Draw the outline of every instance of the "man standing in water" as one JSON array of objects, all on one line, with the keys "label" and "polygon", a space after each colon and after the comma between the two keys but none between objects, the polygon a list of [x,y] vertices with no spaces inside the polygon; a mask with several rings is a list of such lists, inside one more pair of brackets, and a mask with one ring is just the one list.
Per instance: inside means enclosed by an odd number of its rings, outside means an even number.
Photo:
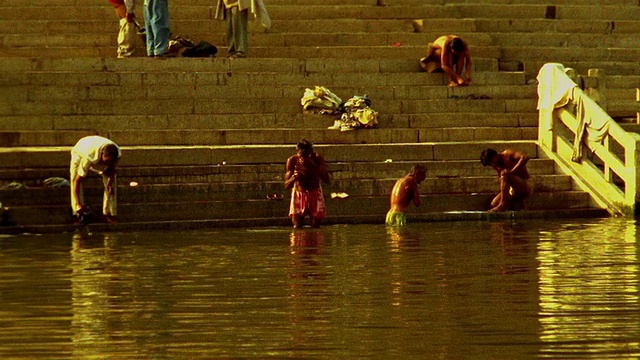
[{"label": "man standing in water", "polygon": [[284,184],[286,189],[291,189],[291,198],[289,215],[295,228],[299,228],[303,226],[305,216],[309,214],[310,220],[310,225],[315,228],[319,227],[321,220],[326,217],[326,208],[321,185],[321,180],[326,183],[330,183],[330,179],[326,164],[322,156],[313,151],[313,144],[303,138],[297,145],[297,154],[288,158],[286,165],[285,179]]},{"label": "man standing in water", "polygon": [[392,189],[390,200],[390,209],[386,216],[386,225],[393,226],[406,226],[406,221],[405,210],[413,200],[414,206],[420,206],[421,202],[420,200],[419,185],[426,177],[426,172],[424,167],[420,165],[414,165],[407,175],[397,180]]},{"label": "man standing in water", "polygon": [[500,185],[500,191],[491,202],[490,212],[509,211],[524,210],[524,200],[533,194],[533,183],[526,167],[529,157],[523,152],[507,149],[500,153],[493,149],[489,148],[481,152],[481,162],[483,166],[491,166],[498,174]]}]

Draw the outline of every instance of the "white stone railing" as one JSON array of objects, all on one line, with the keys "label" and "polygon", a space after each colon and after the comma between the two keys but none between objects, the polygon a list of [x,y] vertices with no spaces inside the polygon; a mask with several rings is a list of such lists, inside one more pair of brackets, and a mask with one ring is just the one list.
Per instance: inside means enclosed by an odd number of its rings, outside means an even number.
[{"label": "white stone railing", "polygon": [[[595,205],[606,209],[613,215],[634,216],[639,198],[640,184],[640,172],[638,166],[640,159],[640,135],[624,130],[592,99],[569,77],[563,65],[555,63],[544,64],[538,75],[538,93],[539,127],[538,144],[545,154],[554,160],[562,172],[570,174],[580,188],[590,193]],[[576,143],[582,143],[582,153],[578,152]],[[585,131],[577,132],[583,125]]]}]

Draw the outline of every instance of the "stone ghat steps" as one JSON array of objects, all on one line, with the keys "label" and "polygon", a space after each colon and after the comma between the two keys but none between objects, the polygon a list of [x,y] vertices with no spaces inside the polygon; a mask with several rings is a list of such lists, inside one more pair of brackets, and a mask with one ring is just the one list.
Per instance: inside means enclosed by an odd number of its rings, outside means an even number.
[{"label": "stone ghat steps", "polygon": [[[411,19],[334,19],[318,18],[301,20],[295,17],[284,19],[272,19],[272,27],[267,31],[256,21],[249,21],[250,40],[253,44],[254,38],[271,37],[277,39],[287,35],[306,34],[306,36],[329,36],[347,33],[353,34],[354,39],[367,34],[389,34],[390,36],[425,37],[425,41],[431,41],[430,34],[457,33],[473,36],[473,45],[478,41],[486,42],[489,38],[504,36],[509,37],[520,35],[527,37],[532,34],[543,33],[552,39],[558,34],[568,34],[579,35],[578,39],[585,35],[606,35],[614,39],[625,36],[629,37],[640,31],[640,20],[616,20],[609,18],[569,19],[520,18],[414,18],[423,22],[422,34],[411,34],[416,32]],[[49,19],[35,20],[6,19],[0,23],[1,34],[35,34],[50,33],[52,28],[56,28],[56,33],[49,36],[75,35],[91,33],[97,35],[110,34],[115,41],[119,21],[112,12],[108,16],[93,20],[81,18],[62,20]],[[173,18],[171,22],[174,35],[191,36],[193,40],[203,40],[193,37],[199,34],[207,34],[211,36],[224,33],[224,22],[211,20],[177,19]],[[222,38],[205,38],[216,43]],[[564,38],[565,43],[573,40]],[[594,42],[590,47],[597,46]]]},{"label": "stone ghat steps", "polygon": [[[277,181],[245,182],[236,181],[232,182],[161,184],[140,185],[132,187],[127,184],[118,186],[118,197],[126,204],[155,203],[167,203],[193,201],[233,201],[240,202],[266,199],[268,195],[277,193],[289,199],[289,194],[284,188],[282,179]],[[428,178],[419,186],[423,195],[490,193],[498,191],[496,173],[486,168],[485,177],[456,177]],[[55,189],[41,187],[12,190],[0,190],[3,207],[56,205],[69,206],[69,187]],[[352,197],[388,196],[397,178],[357,178],[351,179],[334,180],[330,185],[322,185],[327,198],[331,198],[331,193],[345,193]],[[572,191],[572,178],[567,175],[532,175],[535,193]],[[84,194],[87,203],[98,206],[102,203],[102,194],[103,190],[101,186],[85,186]]]},{"label": "stone ghat steps", "polygon": [[[426,5],[465,4],[484,4],[485,0],[417,0],[384,0],[381,2],[378,0],[267,0],[265,5],[295,5],[299,6],[318,5],[360,5],[375,6],[379,5],[388,6],[405,6],[409,5],[413,6]],[[61,6],[59,0],[0,0],[0,6]],[[171,6],[191,5],[212,6],[212,0],[173,0]],[[594,5],[594,0],[553,0],[554,5]],[[505,5],[520,4],[539,4],[539,0],[492,0],[492,4],[501,4]],[[636,0],[600,0],[596,3],[603,5],[624,5],[633,6],[637,5]],[[86,0],[66,0],[63,5],[70,6],[83,6],[88,4]],[[89,4],[94,5],[105,5],[97,0],[91,0]]]},{"label": "stone ghat steps", "polygon": [[[68,84],[109,85],[142,84],[142,80],[151,85],[156,78],[156,84],[167,84],[220,85],[239,80],[246,85],[250,81],[256,85],[280,83],[288,78],[309,81],[329,82],[333,80],[346,79],[345,86],[359,80],[371,79],[381,85],[388,85],[392,81],[398,85],[407,84],[417,85],[442,84],[442,76],[438,74],[425,74],[419,75],[423,80],[406,83],[420,70],[419,59],[413,58],[374,58],[368,59],[312,57],[301,59],[279,57],[271,58],[231,59],[223,58],[188,58],[180,57],[168,59],[164,61],[143,57],[134,57],[127,59],[119,59],[111,57],[75,57],[67,58],[0,58],[0,85],[32,84],[61,85]],[[524,84],[524,74],[520,72],[495,73],[495,70],[483,70],[476,65],[474,67],[476,77],[480,84]],[[496,65],[495,59],[479,58],[475,63]]]},{"label": "stone ghat steps", "polygon": [[[182,100],[173,102],[165,100],[128,101],[104,100],[72,101],[56,100],[29,102],[0,101],[0,116],[31,115],[114,115],[119,114],[142,115],[172,115],[245,114],[249,113],[262,114],[293,114],[302,112],[300,102],[286,99],[279,100],[269,99],[196,99],[194,100]],[[537,99],[525,99],[437,100],[375,100],[374,110],[384,113],[407,114],[455,112],[501,113],[535,111]]]},{"label": "stone ghat steps", "polygon": [[90,135],[102,135],[122,146],[203,145],[233,145],[292,144],[303,138],[313,139],[320,143],[342,144],[411,143],[451,141],[514,140],[536,140],[538,136],[538,127],[487,127],[412,128],[408,129],[385,128],[342,131],[325,127],[320,129],[307,128],[301,129],[232,129],[210,130],[197,129],[173,130],[147,130],[142,133],[138,130],[115,130],[100,132],[95,132],[80,130],[16,131],[8,132],[0,131],[0,146],[13,147],[40,146],[73,146],[80,138]]},{"label": "stone ghat steps", "polygon": [[[490,146],[497,150],[507,148],[523,151],[533,158],[539,157],[535,141],[520,140],[516,141],[501,141],[453,142],[391,144],[317,144],[313,147],[330,162],[383,162],[387,160],[420,162],[429,161],[477,160],[481,151]],[[238,145],[216,146],[153,146],[121,147],[123,155],[119,165],[125,167],[172,166],[215,165],[225,163],[229,165],[250,164],[283,164],[289,156],[295,153],[295,145]],[[0,156],[3,160],[0,164],[0,169],[68,167],[70,147],[0,147]]]},{"label": "stone ghat steps", "polygon": [[[92,133],[105,133],[118,130],[186,130],[201,129],[205,130],[222,129],[270,129],[274,128],[285,129],[325,129],[332,124],[336,116],[296,113],[298,114],[237,114],[215,115],[184,115],[180,116],[166,115],[151,116],[143,115],[120,115],[24,116],[15,116],[3,117],[0,123],[0,131],[14,132],[18,131],[81,130]],[[379,120],[379,128],[446,128],[454,124],[458,127],[536,127],[538,123],[538,116],[536,112],[516,113],[448,113],[430,113],[405,115],[395,114],[381,114]]]},{"label": "stone ghat steps", "polygon": [[[145,231],[185,231],[203,229],[241,227],[245,228],[266,227],[291,227],[291,220],[285,215],[280,214],[280,217],[258,218],[225,219],[187,220],[152,221],[140,222],[123,222],[113,225],[102,223],[93,223],[87,227],[69,224],[6,226],[0,227],[0,234],[17,234],[28,233],[33,234],[75,232]],[[439,212],[407,213],[408,223],[419,222],[474,221],[514,221],[532,219],[570,219],[601,218],[610,216],[606,210],[588,207],[580,208],[541,210],[531,210],[516,212],[508,212],[492,213],[485,211],[461,211]],[[323,220],[323,225],[374,224],[383,224],[385,220],[385,215],[371,215],[363,214],[344,216],[334,214]]]},{"label": "stone ghat steps", "polygon": [[[362,32],[337,32],[333,28],[333,32],[311,33],[300,32],[266,33],[251,33],[250,38],[251,49],[265,47],[344,46],[364,45],[369,46],[420,46],[426,51],[427,43],[443,34],[439,32],[410,33],[406,32],[376,32],[372,31]],[[474,57],[478,54],[482,55],[480,47],[497,46],[568,47],[580,52],[601,48],[634,48],[637,40],[628,34],[620,33],[611,34],[603,32],[581,33],[548,33],[541,37],[538,33],[515,32],[503,33],[455,31],[455,34],[466,40]],[[116,47],[117,41],[113,23],[105,23],[105,29],[99,32],[65,33],[42,36],[42,33],[3,33],[0,37],[0,46],[7,47],[65,47],[73,44],[74,47]],[[189,38],[196,43],[202,39],[212,43],[220,48],[224,48],[224,28],[219,33],[208,28],[188,28],[182,29],[176,26],[174,34]]]},{"label": "stone ghat steps", "polygon": [[[158,203],[148,202],[132,204],[122,199],[118,207],[118,217],[122,223],[207,220],[214,219],[221,220],[256,219],[277,219],[285,217],[288,212],[288,196],[281,201],[267,200],[267,199],[239,201],[233,200],[207,201],[189,200],[191,201]],[[415,214],[438,212],[486,211],[491,198],[496,195],[493,193],[421,195],[422,206],[408,211]],[[384,221],[384,216],[389,208],[389,195],[383,195],[327,199],[328,216],[345,217],[374,216]],[[70,224],[71,220],[69,205],[50,205],[48,206],[17,206],[9,208],[9,219],[16,227]],[[527,210],[543,210],[594,209],[590,207],[589,194],[581,191],[563,191],[559,192],[535,192],[527,203]],[[99,213],[101,208],[100,204],[90,204]],[[0,226],[0,232],[11,231]]]},{"label": "stone ghat steps", "polygon": [[[79,226],[66,223],[26,225],[16,226],[0,226],[0,234],[82,232],[137,231],[152,230],[186,231],[200,229],[241,227],[245,228],[258,227],[291,227],[291,220],[285,215],[279,214],[279,217],[228,219],[182,220],[123,222],[113,225],[102,223],[93,223],[88,226]],[[531,210],[516,212],[510,212],[490,213],[486,211],[462,211],[407,213],[408,222],[478,221],[495,221],[537,219],[576,219],[609,217],[605,209],[586,207],[584,208],[554,209],[548,210]],[[323,225],[352,224],[383,224],[385,220],[385,214],[361,214],[345,216],[334,214],[323,220]]]},{"label": "stone ghat steps", "polygon": [[[268,5],[268,12],[272,19],[315,19],[319,18],[336,19],[409,19],[432,18],[495,18],[528,19],[532,18],[545,19],[548,15],[548,6],[544,4],[507,4],[467,3],[465,4],[448,4],[441,6],[426,4],[422,6],[412,5],[384,6],[358,5],[343,4],[335,5]],[[73,20],[78,19],[97,20],[116,16],[110,4],[99,4],[95,6],[88,5],[48,6],[0,6],[0,20],[8,20],[15,19],[17,13],[25,20]],[[640,9],[637,5],[561,5],[555,7],[555,19],[588,19],[635,20],[640,19]],[[213,5],[170,4],[171,17],[175,19],[204,19],[213,20],[216,9]]]},{"label": "stone ghat steps", "polygon": [[[288,58],[301,60],[311,58],[360,59],[412,59],[416,61],[425,56],[426,45],[402,46],[393,46],[389,44],[379,46],[364,44],[354,44],[347,46],[284,46],[280,47],[264,46],[249,46],[248,58]],[[63,44],[58,47],[48,47],[44,48],[39,46],[15,47],[0,47],[0,57],[15,57],[38,58],[46,57],[61,58],[88,57],[115,57],[115,46],[103,46],[79,47],[69,44]],[[475,46],[474,53],[478,58],[495,59],[499,51],[497,46]],[[219,57],[226,56],[225,47],[219,46]],[[144,52],[139,50],[138,57],[144,57]],[[176,59],[169,59],[170,62]],[[141,44],[139,49],[143,49]],[[162,61],[156,59],[153,61]],[[481,60],[485,62],[489,60]]]},{"label": "stone ghat steps", "polygon": [[[127,100],[137,101],[154,100],[167,100],[180,101],[192,99],[270,99],[274,101],[286,100],[299,103],[307,88],[314,89],[314,84],[302,85],[259,85],[249,86],[241,84],[209,85],[176,84],[168,89],[166,85],[140,84],[102,85],[28,85],[6,85],[0,88],[0,98],[5,101],[28,102],[60,101]],[[359,84],[332,86],[328,89],[344,101],[357,94],[366,95],[375,103],[379,100],[415,100],[426,99],[455,100],[526,99],[537,98],[537,87],[533,85],[486,85],[480,84],[468,87],[451,88],[443,85],[405,85],[389,86],[370,84]]]},{"label": "stone ghat steps", "polygon": [[[258,183],[265,182],[276,182],[282,184],[285,162],[284,158],[281,163],[236,165],[231,164],[197,165],[137,166],[132,167],[120,166],[118,172],[118,181],[121,187],[127,187],[133,181],[141,185],[168,184],[250,182]],[[401,161],[390,159],[384,161],[342,162],[327,162],[333,181],[367,179],[399,178],[405,175],[412,166],[419,162],[425,166],[427,178],[460,180],[464,177],[478,177],[493,174],[493,170],[483,167],[478,160],[420,161]],[[58,167],[0,169],[0,184],[4,186],[19,179],[26,188],[39,188],[44,186],[42,181],[51,177],[69,178],[68,164],[58,164]],[[554,162],[550,159],[542,158],[533,158],[528,162],[527,167],[532,175],[553,175],[555,170]],[[101,177],[91,176],[84,181],[89,186],[97,187],[102,186]],[[3,199],[18,193],[13,190],[1,190]]]},{"label": "stone ghat steps", "polygon": [[[497,70],[494,65],[500,62],[519,62],[527,65],[550,62],[558,62],[571,65],[578,70],[593,68],[604,68],[609,74],[630,75],[638,75],[640,72],[637,68],[640,49],[634,48],[593,48],[585,49],[549,47],[513,46],[509,47],[489,46],[475,46],[473,51],[483,71]],[[268,47],[251,46],[249,52],[249,60],[256,58],[287,58],[301,60],[310,58],[359,59],[412,59],[416,64],[419,59],[425,56],[426,46],[422,45],[394,47],[390,44],[383,46],[357,45],[349,46],[302,46]],[[69,46],[44,48],[36,46],[34,47],[0,47],[0,57],[13,57],[36,58],[42,57],[63,58],[86,57],[115,57],[114,47],[75,47]],[[184,60],[194,60],[187,58],[179,58],[166,60],[148,59],[156,62],[182,64]],[[535,73],[540,67],[526,66],[527,74]],[[224,57],[226,49],[222,48],[219,56]],[[139,58],[145,58],[141,52]]]}]

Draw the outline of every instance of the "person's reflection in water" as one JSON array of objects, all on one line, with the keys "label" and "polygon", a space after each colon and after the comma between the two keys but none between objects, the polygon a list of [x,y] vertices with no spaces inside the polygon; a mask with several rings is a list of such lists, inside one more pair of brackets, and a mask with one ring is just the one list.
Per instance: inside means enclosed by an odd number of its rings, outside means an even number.
[{"label": "person's reflection in water", "polygon": [[531,253],[531,247],[530,240],[526,237],[527,229],[525,223],[499,222],[489,222],[491,228],[492,238],[496,242],[504,256],[502,264],[498,263],[500,267],[499,272],[506,275],[510,274],[525,273],[532,271],[528,262],[521,261],[521,259]]},{"label": "person's reflection in water", "polygon": [[292,277],[301,277],[303,278],[317,276],[314,272],[318,268],[319,264],[315,255],[319,255],[322,251],[322,247],[324,244],[324,232],[319,230],[294,230],[290,235],[290,251],[293,256],[292,267],[297,270],[292,275]]},{"label": "person's reflection in water", "polygon": [[329,277],[326,266],[322,262],[325,239],[324,230],[316,229],[296,229],[290,233],[290,250],[291,260],[289,268],[290,300],[290,316],[292,347],[318,346],[318,342],[326,339],[328,335],[324,332],[318,330],[325,327],[328,322],[323,316],[331,306],[333,295],[330,288]]},{"label": "person's reflection in water", "polygon": [[403,254],[410,253],[416,253],[421,252],[419,236],[406,227],[391,227],[387,226],[386,229],[389,236],[390,266],[390,273],[391,277],[390,284],[391,300],[393,306],[399,306],[403,305],[405,295],[410,293],[415,295],[424,293],[425,284],[423,280],[412,279],[411,275],[406,271],[406,260]]},{"label": "person's reflection in water", "polygon": [[409,252],[413,251],[417,252],[420,251],[420,244],[419,239],[417,235],[412,233],[410,229],[402,227],[386,227],[387,233],[389,236],[390,248],[392,252]]},{"label": "person's reflection in water", "polygon": [[79,232],[74,234],[72,240],[70,268],[71,267],[72,312],[73,352],[74,358],[82,358],[93,357],[100,358],[107,357],[105,346],[110,343],[108,317],[109,307],[107,303],[109,298],[109,283],[111,276],[109,266],[111,262],[110,250],[116,241],[115,234],[93,235]]}]

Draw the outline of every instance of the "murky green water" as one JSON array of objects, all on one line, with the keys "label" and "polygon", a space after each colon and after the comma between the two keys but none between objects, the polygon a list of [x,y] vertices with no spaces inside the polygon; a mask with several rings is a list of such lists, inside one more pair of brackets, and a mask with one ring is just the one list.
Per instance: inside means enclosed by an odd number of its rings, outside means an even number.
[{"label": "murky green water", "polygon": [[390,230],[381,225],[329,226],[316,230],[293,230],[285,228],[215,230],[192,232],[156,232],[96,234],[28,235],[0,238],[0,359],[214,359],[227,358],[410,359],[637,358],[640,354],[640,280],[636,221],[623,219],[505,222],[414,223],[402,231]]}]

